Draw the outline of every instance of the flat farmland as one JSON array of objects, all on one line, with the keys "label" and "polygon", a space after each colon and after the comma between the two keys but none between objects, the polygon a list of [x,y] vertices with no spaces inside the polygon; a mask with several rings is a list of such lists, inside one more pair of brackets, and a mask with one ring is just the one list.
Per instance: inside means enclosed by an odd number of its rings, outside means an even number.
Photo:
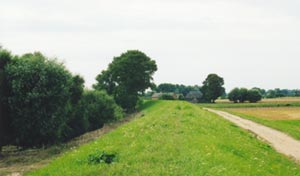
[{"label": "flat farmland", "polygon": [[256,107],[254,108],[248,107],[244,108],[224,108],[223,110],[228,112],[239,116],[256,122],[270,127],[286,133],[291,136],[297,139],[300,139],[300,107]]},{"label": "flat farmland", "polygon": [[236,112],[250,115],[266,119],[271,120],[300,120],[300,107],[268,107],[266,108],[232,108],[229,110]]}]

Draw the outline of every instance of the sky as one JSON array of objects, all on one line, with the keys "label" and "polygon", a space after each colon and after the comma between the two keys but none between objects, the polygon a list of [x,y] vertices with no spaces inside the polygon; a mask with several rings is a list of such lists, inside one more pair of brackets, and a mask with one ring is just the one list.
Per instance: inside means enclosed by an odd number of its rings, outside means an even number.
[{"label": "sky", "polygon": [[0,45],[18,55],[30,52],[39,51],[51,58],[56,58],[64,63],[71,72],[83,76],[88,88],[95,82],[95,78],[102,70],[106,68],[113,58],[129,50],[140,50],[156,61],[158,69],[154,76],[154,83],[173,83],[191,85],[201,85],[208,74],[215,73],[224,78],[227,91],[235,87],[259,87],[267,89],[278,88],[288,88],[293,89],[300,88],[300,79],[299,75],[300,65],[300,0],[165,0],[75,0],[0,0]]}]

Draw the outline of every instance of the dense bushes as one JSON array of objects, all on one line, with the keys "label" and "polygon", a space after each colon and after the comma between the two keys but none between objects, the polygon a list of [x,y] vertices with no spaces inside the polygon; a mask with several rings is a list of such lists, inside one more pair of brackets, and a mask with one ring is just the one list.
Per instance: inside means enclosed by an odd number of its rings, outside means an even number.
[{"label": "dense bushes", "polygon": [[10,137],[9,136],[10,134],[9,127],[10,122],[9,124],[8,110],[7,97],[8,91],[6,78],[4,69],[7,64],[11,61],[12,57],[12,55],[8,51],[0,49],[0,152],[2,147],[2,146],[7,145],[9,142]]},{"label": "dense bushes", "polygon": [[88,122],[89,126],[88,127],[89,130],[93,130],[99,128],[103,126],[105,122],[110,122],[108,121],[116,120],[122,118],[123,115],[122,110],[119,106],[117,106],[113,98],[107,95],[105,92],[101,91],[86,91],[83,95],[82,99],[80,101],[78,106],[78,110],[77,117],[83,119]]},{"label": "dense bushes", "polygon": [[262,96],[258,89],[252,89],[248,90],[245,88],[234,88],[228,95],[228,99],[236,103],[238,102],[242,103],[246,101],[253,103],[260,101],[262,98]]},{"label": "dense bushes", "polygon": [[175,100],[175,99],[174,95],[165,93],[166,94],[164,94],[158,99],[165,100]]},{"label": "dense bushes", "polygon": [[71,108],[69,103],[71,82],[72,76],[62,65],[53,60],[49,60],[39,53],[32,54],[26,54],[19,58],[14,59],[11,63],[7,65],[5,69],[9,88],[8,105],[9,103],[10,116],[12,119],[12,127],[15,140],[14,142],[18,145],[27,147],[28,146],[37,146],[51,143],[60,139],[62,130],[67,120],[67,116]]},{"label": "dense bushes", "polygon": [[88,130],[92,130],[102,126],[106,122],[121,118],[123,116],[121,108],[117,106],[114,100],[104,92],[96,91],[86,91],[84,94],[84,80],[79,75],[74,76],[60,63],[54,60],[48,59],[40,53],[26,54],[20,57],[15,56],[11,56],[9,52],[0,49],[0,86],[1,99],[0,114],[0,137],[1,141],[0,146],[1,153],[1,146],[11,144],[23,147],[37,147],[59,142],[80,135]]}]

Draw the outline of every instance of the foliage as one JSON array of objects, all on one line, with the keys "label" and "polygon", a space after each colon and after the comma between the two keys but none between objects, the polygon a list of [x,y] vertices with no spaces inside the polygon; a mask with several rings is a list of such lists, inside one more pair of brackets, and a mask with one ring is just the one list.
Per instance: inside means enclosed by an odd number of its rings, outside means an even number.
[{"label": "foliage", "polygon": [[229,100],[235,102],[233,103],[237,103],[239,101],[240,97],[240,89],[239,88],[235,88],[229,92],[228,97]]},{"label": "foliage", "polygon": [[61,137],[62,128],[63,128],[67,120],[67,115],[70,110],[69,97],[70,99],[70,89],[72,78],[71,74],[67,71],[63,65],[53,60],[48,59],[40,53],[34,53],[32,54],[26,54],[19,58],[15,58],[12,62],[7,65],[5,70],[8,82],[9,92],[8,101],[13,132],[15,138],[14,143],[20,146],[26,147],[46,145],[58,141]]},{"label": "foliage", "polygon": [[[77,119],[81,119],[84,123],[79,123],[79,124],[84,126],[80,127],[84,130],[89,129],[87,130],[93,130],[101,127],[107,122],[113,121],[119,119],[123,117],[123,114],[121,108],[117,105],[116,104],[112,97],[111,97],[106,93],[102,91],[89,91],[89,90],[84,92],[83,96],[78,105],[78,109],[76,114],[77,118]],[[88,123],[88,128],[87,127],[86,123],[87,125]]]},{"label": "foliage", "polygon": [[106,90],[107,93],[113,96],[118,104],[127,111],[132,111],[135,107],[138,100],[138,93],[144,92],[148,88],[153,86],[154,84],[152,83],[153,77],[152,77],[157,68],[155,61],[150,58],[143,53],[139,51],[135,50],[131,50],[124,53],[120,56],[113,59],[112,63],[110,63],[107,70],[101,72],[96,78],[97,82],[94,86],[95,89],[100,90]]},{"label": "foliage", "polygon": [[239,91],[239,102],[242,103],[244,103],[247,99],[248,101],[249,96],[248,98],[248,89],[244,88],[240,88]]},{"label": "foliage", "polygon": [[68,115],[68,118],[65,126],[63,129],[63,136],[64,140],[67,140],[77,136],[86,132],[89,124],[88,125],[88,120],[83,118],[78,112],[78,102],[81,100],[84,89],[84,80],[81,76],[77,75],[76,75],[72,77],[72,82],[70,88],[70,102],[72,106],[72,109]]},{"label": "foliage", "polygon": [[268,90],[265,94],[261,94],[267,98],[271,98],[286,97],[295,97],[300,96],[300,90],[298,89],[291,90],[289,89],[283,89],[275,88],[277,89],[272,89]]},{"label": "foliage", "polygon": [[191,102],[196,103],[200,102],[203,95],[200,91],[190,91],[186,96],[186,100]]},{"label": "foliage", "polygon": [[190,86],[175,84],[167,83],[163,83],[159,85],[155,88],[156,93],[157,92],[160,92],[165,93],[172,92],[180,94],[184,94],[182,95],[185,96],[191,91],[199,91],[200,89],[200,87],[195,85],[196,86]]},{"label": "foliage", "polygon": [[203,97],[205,101],[209,102],[214,103],[216,99],[224,94],[225,90],[224,86],[223,88],[224,83],[224,79],[216,74],[209,74],[203,83],[203,85],[201,89],[202,94],[203,92]]},{"label": "foliage", "polygon": [[8,90],[7,79],[6,75],[4,71],[5,70],[5,66],[11,61],[12,57],[11,53],[8,51],[0,48],[0,153],[1,151],[2,146],[3,146],[8,144],[11,137],[10,136],[10,127],[9,129],[10,123],[7,100],[8,94]]},{"label": "foliage", "polygon": [[104,152],[106,151],[100,151],[98,150],[94,153],[89,155],[88,158],[88,164],[96,164],[103,163],[110,164],[116,160],[116,154],[111,154]]},{"label": "foliage", "polygon": [[262,96],[258,90],[252,89],[250,91],[249,89],[247,96],[247,100],[252,103],[254,103],[260,101],[262,98]]},{"label": "foliage", "polygon": [[164,94],[159,98],[162,100],[175,100],[175,99],[174,95],[168,94],[164,93],[166,94]]}]

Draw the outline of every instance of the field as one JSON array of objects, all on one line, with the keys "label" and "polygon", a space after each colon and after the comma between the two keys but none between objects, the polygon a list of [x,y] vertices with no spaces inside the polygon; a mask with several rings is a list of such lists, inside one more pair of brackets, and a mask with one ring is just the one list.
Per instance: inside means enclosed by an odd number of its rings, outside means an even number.
[{"label": "field", "polygon": [[296,139],[300,139],[300,107],[279,107],[275,108],[271,107],[269,108],[225,108],[224,110],[231,113],[259,123],[273,128],[284,132],[288,134]]},{"label": "field", "polygon": [[[144,106],[142,117],[122,126],[117,129],[90,143],[69,151],[40,170],[28,173],[27,175],[58,175],[70,175],[74,176],[79,175],[223,175],[287,175],[300,175],[300,165],[295,163],[288,158],[274,151],[269,145],[264,143],[259,140],[252,134],[237,127],[231,123],[214,114],[201,109],[196,105],[178,101],[149,101]],[[111,164],[92,162],[97,160],[103,151],[113,157]]]},{"label": "field", "polygon": [[300,97],[284,97],[286,98],[264,99],[257,103],[233,103],[226,100],[218,100],[216,104],[202,104],[199,106],[221,109],[228,112],[239,116],[256,122],[284,132],[288,134],[296,139],[300,139]]},{"label": "field", "polygon": [[226,99],[224,100],[217,100],[215,104],[201,104],[201,106],[213,108],[231,108],[250,107],[300,107],[300,98],[298,97],[285,97],[281,98],[265,99],[262,100],[257,103],[233,103]]}]

